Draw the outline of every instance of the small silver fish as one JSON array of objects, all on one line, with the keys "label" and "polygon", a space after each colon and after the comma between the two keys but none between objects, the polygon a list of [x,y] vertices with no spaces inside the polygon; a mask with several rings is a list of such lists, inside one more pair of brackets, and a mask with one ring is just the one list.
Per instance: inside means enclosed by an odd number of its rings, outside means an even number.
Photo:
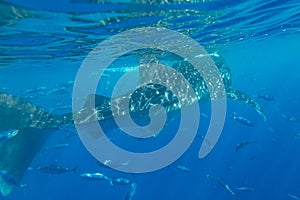
[{"label": "small silver fish", "polygon": [[35,89],[30,89],[23,91],[26,93],[39,93],[44,91],[47,90],[47,87],[41,86],[43,87],[33,88]]},{"label": "small silver fish", "polygon": [[109,178],[103,174],[99,173],[84,173],[79,176],[83,178],[84,178],[84,179],[96,181],[105,180],[109,181],[110,184],[113,185],[113,181]]},{"label": "small silver fish", "polygon": [[19,130],[17,129],[10,129],[12,130],[5,131],[0,133],[0,142],[8,140],[16,136],[19,132]]},{"label": "small silver fish", "polygon": [[242,149],[243,148],[244,148],[249,145],[256,142],[256,140],[251,140],[249,141],[244,141],[238,144],[237,145],[235,149],[235,153],[236,152]]},{"label": "small silver fish", "polygon": [[55,94],[60,95],[67,94],[68,92],[67,88],[63,87],[59,88],[56,88],[52,90],[51,90],[46,94],[49,95]]},{"label": "small silver fish", "polygon": [[209,117],[207,114],[203,113],[201,113],[201,117],[202,116],[206,118],[210,118]]},{"label": "small silver fish", "polygon": [[232,114],[232,119],[240,123],[241,124],[251,127],[255,126],[254,125],[250,120],[246,118],[241,116],[237,116],[237,114],[235,113]]},{"label": "small silver fish", "polygon": [[206,176],[208,180],[224,189],[227,192],[234,196],[237,194],[234,192],[233,191],[229,186],[230,185],[225,184],[219,177],[215,177],[211,175],[207,174]]},{"label": "small silver fish", "polygon": [[51,165],[40,167],[38,167],[38,170],[44,173],[53,174],[60,174],[68,172],[72,172],[76,173],[76,171],[78,167],[78,166],[73,167],[75,168],[68,168],[55,164],[51,164]]},{"label": "small silver fish", "polygon": [[125,178],[121,178],[123,177],[115,179],[110,179],[113,183],[114,184],[118,184],[125,185],[130,183],[130,180]]},{"label": "small silver fish", "polygon": [[28,167],[27,170],[29,171],[33,171],[34,170],[33,167]]},{"label": "small silver fish", "polygon": [[70,146],[71,145],[66,143],[64,144],[59,144],[50,146],[46,146],[44,149],[45,151],[54,150],[62,149]]},{"label": "small silver fish", "polygon": [[130,189],[127,194],[125,198],[125,200],[132,200],[136,192],[137,186],[137,184],[136,183],[132,183]]},{"label": "small silver fish", "polygon": [[296,116],[282,114],[282,118],[289,122],[298,123],[300,123],[300,119],[295,117]]},{"label": "small silver fish", "polygon": [[237,190],[245,192],[253,192],[254,190],[254,188],[250,187],[236,187]]},{"label": "small silver fish", "polygon": [[293,199],[298,200],[300,200],[300,197],[294,195],[289,193],[288,196]]},{"label": "small silver fish", "polygon": [[190,172],[190,169],[186,167],[181,165],[177,165],[176,168],[182,171],[186,172]]},{"label": "small silver fish", "polygon": [[120,162],[109,160],[105,160],[103,163],[99,161],[98,160],[97,165],[103,167],[116,168],[124,166],[127,166],[129,163],[129,161],[125,162]]},{"label": "small silver fish", "polygon": [[72,87],[74,85],[74,81],[67,81],[69,82],[58,84],[56,84],[56,86],[65,87]]}]

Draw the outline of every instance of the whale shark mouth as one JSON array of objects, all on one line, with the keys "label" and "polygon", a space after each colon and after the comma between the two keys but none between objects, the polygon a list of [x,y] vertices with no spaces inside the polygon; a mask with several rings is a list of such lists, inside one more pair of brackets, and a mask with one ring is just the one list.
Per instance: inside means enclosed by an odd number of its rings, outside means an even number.
[{"label": "whale shark mouth", "polygon": [[[14,179],[20,183],[24,174],[31,163],[44,144],[48,137],[62,125],[65,124],[74,123],[73,113],[69,113],[64,115],[53,115],[45,111],[41,108],[31,103],[6,93],[0,91],[0,131],[12,129],[18,129],[19,133],[14,137],[6,141],[0,142],[0,170],[6,170]],[[150,107],[159,97],[155,96],[156,92],[152,90],[160,90],[159,94],[165,96],[170,96],[167,90],[158,85],[152,84],[148,84],[143,86],[142,90],[144,91],[143,96],[134,96],[134,101],[130,102],[134,112],[141,112]],[[253,107],[262,118],[266,121],[266,118],[261,107],[254,99],[240,91],[231,88],[231,74],[228,68],[219,67],[223,77],[228,78],[223,80],[225,85],[226,93],[226,97],[234,100],[241,101]],[[117,105],[123,97],[110,98],[98,95],[90,95],[87,100],[87,105],[91,98],[95,98],[95,104],[97,112],[97,116],[96,120],[103,120],[112,118],[112,112],[111,105]],[[197,99],[192,101],[186,101],[187,104],[191,104],[201,100],[209,98],[209,94],[207,94],[207,90],[200,76],[196,80],[192,80],[193,86],[199,91],[199,95]],[[9,195],[17,185],[8,184],[0,175],[0,191],[3,196]],[[190,72],[187,68],[190,64],[182,62],[178,65],[172,66],[177,70],[187,77],[184,77],[189,81],[194,76],[190,76]],[[164,99],[163,103],[167,111],[181,109],[173,105],[176,98]],[[119,111],[120,115],[129,113]],[[90,121],[84,121],[80,123],[87,123]],[[142,107],[141,101],[144,102]],[[83,111],[87,108],[83,107]],[[145,74],[139,76],[146,76]],[[144,92],[149,90],[150,92]],[[145,102],[149,104],[148,106]]]}]

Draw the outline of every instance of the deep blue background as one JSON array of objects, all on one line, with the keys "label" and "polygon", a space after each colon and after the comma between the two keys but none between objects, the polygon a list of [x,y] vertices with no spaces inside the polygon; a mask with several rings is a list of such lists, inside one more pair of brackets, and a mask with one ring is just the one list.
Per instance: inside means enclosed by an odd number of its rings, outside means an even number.
[{"label": "deep blue background", "polygon": [[[70,138],[66,137],[67,131],[74,132],[74,128],[70,127],[66,130],[57,131],[46,144],[69,143],[71,147],[61,150],[45,152],[41,151],[32,164],[33,169],[26,173],[22,182],[29,185],[24,189],[16,189],[7,199],[15,200],[24,199],[32,200],[39,199],[105,199],[112,200],[124,199],[130,187],[129,185],[119,185],[111,186],[107,181],[97,182],[90,182],[79,177],[79,173],[90,172],[100,172],[110,177],[125,177],[137,182],[138,186],[134,199],[233,199],[234,197],[207,179],[205,175],[209,174],[220,178],[236,192],[236,186],[248,186],[254,188],[255,192],[242,192],[235,198],[242,199],[289,199],[288,194],[300,195],[299,183],[300,177],[300,162],[299,158],[300,148],[300,138],[296,136],[300,131],[300,124],[287,121],[281,115],[290,115],[300,119],[300,95],[299,91],[300,79],[300,38],[298,29],[298,34],[287,34],[283,36],[272,37],[261,40],[250,39],[239,43],[228,44],[217,52],[224,57],[233,74],[233,88],[239,89],[256,98],[260,93],[273,95],[276,99],[273,103],[258,99],[265,111],[267,118],[265,123],[261,118],[251,107],[239,102],[228,101],[228,109],[226,122],[220,139],[211,153],[204,159],[200,160],[197,156],[201,141],[198,137],[187,152],[172,165],[162,170],[146,174],[127,174],[97,166],[96,161],[87,151],[77,136]],[[35,64],[29,60],[23,60],[17,57],[14,63],[9,62],[8,68],[3,60],[1,72],[1,86],[7,92],[17,95],[22,96],[22,90],[44,86],[55,88],[57,84],[66,82],[74,79],[81,62],[47,58]],[[31,101],[49,110],[58,103],[71,104],[71,89],[68,94],[61,96],[41,96]],[[56,162],[68,167],[78,166],[78,172],[59,175],[42,174],[35,168]],[[241,115],[246,117],[254,123],[254,127],[246,127],[229,118],[232,112],[236,112]],[[243,141],[254,139],[258,141],[237,152],[234,151],[237,144]],[[203,122],[197,134],[204,135],[208,122],[207,118],[202,118]],[[192,170],[188,173],[176,169],[175,165],[183,165]],[[54,10],[55,6],[51,7],[39,3],[39,9]],[[209,104],[205,103],[202,107],[204,113],[209,112]],[[67,12],[69,7],[61,4],[60,8]],[[36,4],[28,2],[28,7],[35,7]],[[112,134],[119,130],[112,130]],[[42,37],[40,41],[45,41]]]}]

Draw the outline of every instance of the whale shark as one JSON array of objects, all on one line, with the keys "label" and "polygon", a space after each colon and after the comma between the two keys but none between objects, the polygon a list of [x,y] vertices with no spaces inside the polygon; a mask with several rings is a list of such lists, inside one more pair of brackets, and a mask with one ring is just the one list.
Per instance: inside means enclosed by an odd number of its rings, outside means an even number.
[{"label": "whale shark", "polygon": [[[113,118],[112,107],[117,111],[116,113],[121,116],[129,114],[128,111],[134,113],[142,112],[149,109],[153,105],[159,103],[168,111],[180,109],[177,103],[178,99],[166,87],[151,82],[147,84],[140,84],[141,87],[129,94],[124,94],[125,96],[131,95],[129,109],[126,109],[121,106],[124,96],[120,96],[111,98],[99,95],[92,94],[87,97],[86,103],[80,111],[82,117],[76,118],[76,113],[68,113],[60,115],[55,115],[32,103],[23,99],[4,92],[0,92],[0,131],[6,131],[12,129],[16,129],[19,131],[17,135],[10,139],[0,143],[0,170],[4,170],[20,184],[27,169],[37,154],[41,149],[51,134],[59,129],[63,125],[75,123],[80,124],[89,123],[90,116],[84,115],[85,111],[89,110],[88,103],[91,99],[95,99],[96,119],[97,121]],[[183,60],[174,64],[172,68],[180,72],[193,87],[197,95],[197,99],[190,99],[187,96],[184,102],[187,106],[198,101],[206,100],[214,96],[209,94],[206,84],[200,74],[194,71],[190,63]],[[260,105],[250,96],[236,89],[231,88],[231,72],[224,62],[216,59],[215,63],[218,68],[224,83],[226,92],[226,97],[230,99],[241,101],[253,107],[261,117],[265,120],[266,118]],[[16,186],[6,182],[4,178],[0,176],[0,191],[3,196],[9,195]],[[149,70],[145,70],[146,74],[140,74],[140,78],[144,80],[157,79],[162,72],[157,72]],[[146,68],[150,66],[145,63],[141,62],[140,66]]]}]

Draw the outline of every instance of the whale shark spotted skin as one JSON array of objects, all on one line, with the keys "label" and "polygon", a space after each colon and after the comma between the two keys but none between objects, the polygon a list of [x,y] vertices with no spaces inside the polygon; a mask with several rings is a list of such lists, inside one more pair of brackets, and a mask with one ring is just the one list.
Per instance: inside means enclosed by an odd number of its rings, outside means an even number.
[{"label": "whale shark spotted skin", "polygon": [[[111,98],[98,95],[90,95],[85,106],[80,111],[80,115],[71,113],[60,115],[54,115],[31,103],[9,94],[0,91],[0,131],[12,129],[18,129],[19,133],[14,137],[9,140],[0,143],[0,170],[4,170],[16,180],[20,183],[23,176],[26,170],[51,133],[58,129],[61,125],[73,123],[82,124],[90,122],[89,111],[88,103],[90,98],[95,98],[96,120],[102,120],[112,118],[112,106],[118,115],[126,115],[130,112],[135,113],[145,111],[155,104],[160,104],[165,107],[166,111],[170,111],[178,109],[182,106],[187,106],[199,101],[219,97],[214,94],[209,94],[206,84],[201,76],[198,72],[193,71],[192,67],[187,61],[181,61],[173,65],[173,69],[181,73],[192,86],[195,91],[196,98],[191,98],[185,94],[179,93],[179,97],[177,97],[165,87],[159,84],[155,84],[155,80],[165,71],[153,72],[148,70],[146,74],[140,74],[141,79],[151,81],[148,84],[140,83],[140,88],[131,93],[119,97]],[[216,62],[218,68],[224,83],[227,97],[234,100],[238,100],[250,105],[265,119],[265,115],[257,102],[249,96],[235,89],[231,89],[231,71],[221,62]],[[0,176],[0,191],[3,196],[9,195],[15,186],[8,183]],[[129,109],[124,107],[123,98],[130,95],[130,100]],[[185,105],[178,105],[178,98],[182,98]],[[146,68],[150,66],[141,62],[141,67]],[[184,87],[179,83],[178,87]]]},{"label": "whale shark spotted skin", "polygon": [[[168,80],[176,80],[176,76],[169,72],[165,72],[163,68],[156,68],[160,70],[153,71],[152,67],[160,62],[158,59],[150,57],[150,59],[140,61],[140,80],[138,89],[131,93],[128,93],[120,97],[113,98],[109,98],[97,95],[90,95],[84,107],[82,109],[75,119],[76,124],[82,124],[94,119],[101,120],[113,117],[112,107],[116,108],[114,115],[120,116],[129,114],[129,112],[135,113],[149,110],[153,105],[158,104],[162,105],[167,112],[179,109],[183,106],[187,106],[199,101],[203,101],[211,98],[212,100],[221,98],[226,95],[227,98],[240,101],[252,106],[263,119],[265,122],[266,118],[260,105],[250,96],[236,89],[231,88],[231,71],[222,61],[215,58],[216,63],[225,87],[225,94],[216,93],[217,94],[210,94],[208,90],[207,85],[204,80],[199,72],[187,61],[180,61],[173,65],[172,68],[181,73],[194,89],[196,96],[196,98],[185,93],[181,92],[176,96],[164,86],[156,83],[159,82],[160,77],[168,77]],[[94,108],[89,107],[89,99],[93,98],[95,98],[97,112],[96,113],[97,116],[91,117],[90,114]],[[172,81],[171,86],[179,91],[185,91],[180,88],[187,87],[184,82]],[[128,104],[126,99],[130,98],[129,105],[129,109],[127,108]],[[179,97],[184,105],[180,105],[179,100],[178,102]]]}]

